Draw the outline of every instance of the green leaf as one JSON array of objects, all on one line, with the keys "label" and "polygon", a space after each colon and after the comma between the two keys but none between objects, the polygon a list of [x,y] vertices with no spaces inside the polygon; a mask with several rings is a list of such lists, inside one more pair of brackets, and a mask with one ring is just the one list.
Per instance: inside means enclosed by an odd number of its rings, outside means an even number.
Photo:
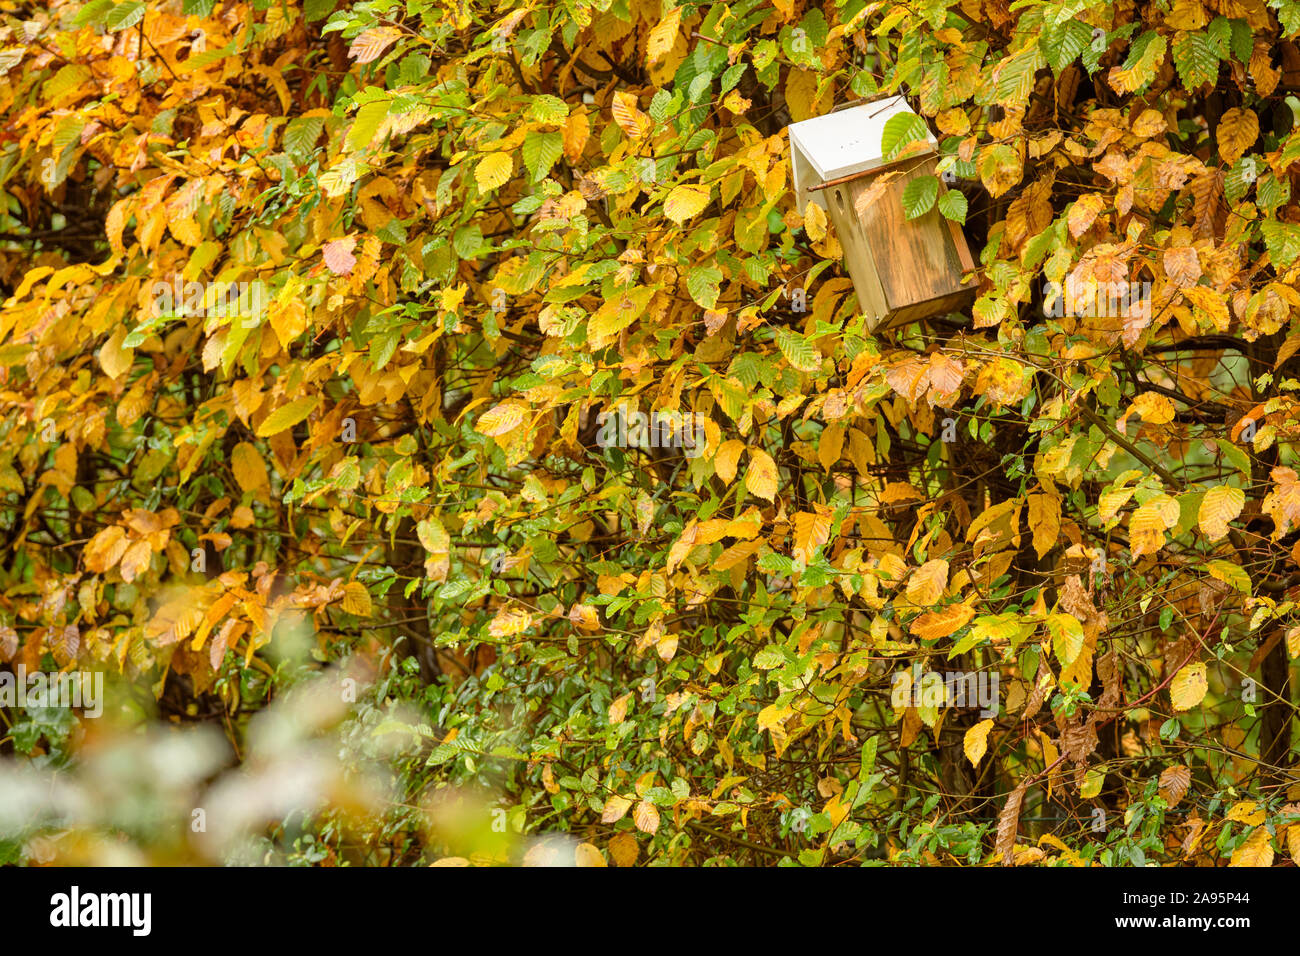
[{"label": "green leaf", "polygon": [[471,224],[457,230],[453,237],[453,248],[461,259],[475,259],[484,244],[482,232],[480,226],[476,224]]},{"label": "green leaf", "polygon": [[568,115],[568,106],[561,98],[548,94],[533,96],[530,105],[530,114],[539,122],[553,124],[562,123]]},{"label": "green leaf", "polygon": [[378,100],[367,103],[359,108],[347,137],[346,144],[350,150],[360,150],[368,147],[388,114],[388,100]]},{"label": "green leaf", "polygon": [[1038,46],[1029,46],[1013,57],[1004,60],[997,69],[994,91],[995,97],[1000,104],[1007,107],[1024,107],[1033,88],[1035,73],[1044,66],[1042,52]]},{"label": "green leaf", "polygon": [[877,736],[873,736],[863,744],[860,757],[860,768],[857,780],[864,783],[874,768],[878,744]]},{"label": "green leaf", "polygon": [[1260,228],[1271,258],[1275,264],[1284,268],[1288,266],[1300,256],[1300,226],[1268,220],[1261,223]]},{"label": "green leaf", "polygon": [[73,20],[73,25],[79,27],[88,24],[102,25],[107,14],[115,5],[113,0],[93,0],[81,8],[81,9]]},{"label": "green leaf", "polygon": [[1185,33],[1178,37],[1173,44],[1173,54],[1175,66],[1184,87],[1189,90],[1194,90],[1208,83],[1214,83],[1217,79],[1220,63],[1220,59],[1208,37],[1201,33]]},{"label": "green leaf", "polygon": [[937,197],[940,184],[938,178],[932,175],[927,175],[913,180],[907,184],[902,195],[902,204],[907,220],[913,220],[930,211],[934,204]]},{"label": "green leaf", "polygon": [[966,196],[961,192],[954,190],[948,190],[938,199],[938,209],[945,218],[964,224],[966,219],[968,204]]},{"label": "green leaf", "polygon": [[118,31],[130,28],[138,23],[145,14],[145,3],[140,0],[127,0],[127,2],[117,4],[107,15],[105,21],[106,28],[111,31]]},{"label": "green leaf", "polygon": [[1251,594],[1251,580],[1248,574],[1241,566],[1225,560],[1212,560],[1205,565],[1206,571],[1214,578],[1228,584],[1248,596]]},{"label": "green leaf", "polygon": [[1040,43],[1047,60],[1054,73],[1058,75],[1087,48],[1091,38],[1091,28],[1084,21],[1071,19],[1051,30],[1045,31],[1040,38]]},{"label": "green leaf", "polygon": [[1049,615],[1046,622],[1049,633],[1052,638],[1054,651],[1061,664],[1067,666],[1073,662],[1082,650],[1085,638],[1081,622],[1071,615],[1055,613]]},{"label": "green leaf", "polygon": [[261,437],[271,437],[293,426],[306,419],[315,409],[319,402],[319,396],[307,396],[288,403],[278,408],[264,421],[256,428],[256,436]]},{"label": "green leaf", "polygon": [[1272,0],[1268,5],[1274,9],[1278,20],[1282,27],[1284,37],[1289,38],[1300,31],[1300,3],[1295,0]]},{"label": "green leaf", "polygon": [[776,327],[775,334],[777,344],[783,354],[793,367],[801,371],[809,373],[819,371],[822,365],[822,355],[802,335],[782,327]]},{"label": "green leaf", "polygon": [[1216,16],[1207,27],[1206,35],[1216,56],[1220,59],[1227,59],[1230,54],[1230,47],[1232,35],[1232,24],[1228,19],[1222,16]]},{"label": "green leaf", "polygon": [[529,172],[531,181],[538,182],[548,173],[563,151],[563,135],[557,131],[542,132],[534,131],[526,137],[522,146],[522,154],[525,166]]},{"label": "green leaf", "polygon": [[310,159],[316,142],[324,126],[324,117],[298,117],[288,122],[283,135],[283,149],[293,158],[305,161]]},{"label": "green leaf", "polygon": [[910,143],[918,141],[925,142],[928,138],[928,128],[921,116],[911,113],[900,113],[893,116],[884,124],[881,140],[881,150],[885,160],[893,159]]},{"label": "green leaf", "polygon": [[1241,447],[1225,439],[1217,439],[1216,444],[1229,463],[1248,479],[1251,475],[1251,464],[1249,456]]},{"label": "green leaf", "polygon": [[[337,4],[337,0],[305,0],[304,7],[304,19],[309,22],[323,19],[329,15]],[[212,4],[213,0],[196,0],[200,2]]]},{"label": "green leaf", "polygon": [[1248,65],[1252,55],[1254,46],[1254,36],[1251,27],[1245,20],[1239,19],[1230,20],[1231,30],[1230,45],[1232,53],[1241,64]]},{"label": "green leaf", "polygon": [[687,288],[693,300],[703,308],[711,309],[716,305],[719,294],[719,290],[723,275],[719,269],[711,266],[700,266],[691,270],[687,276]]},{"label": "green leaf", "polygon": [[1236,203],[1246,196],[1257,177],[1258,159],[1253,155],[1241,156],[1227,172],[1224,179],[1224,191],[1225,197],[1229,203]]},{"label": "green leaf", "polygon": [[1270,172],[1259,180],[1256,185],[1257,203],[1262,210],[1270,211],[1289,201],[1291,194],[1289,178],[1280,178]]}]

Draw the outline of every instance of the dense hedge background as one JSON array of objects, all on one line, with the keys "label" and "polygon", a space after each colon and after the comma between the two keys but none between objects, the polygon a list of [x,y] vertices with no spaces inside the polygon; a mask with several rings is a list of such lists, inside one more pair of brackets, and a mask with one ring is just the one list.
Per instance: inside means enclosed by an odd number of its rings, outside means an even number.
[{"label": "dense hedge background", "polygon": [[[1300,480],[1296,468],[1300,211],[1291,194],[1300,159],[1300,2],[1280,0],[870,2],[428,2],[55,0],[47,6],[5,5],[0,33],[0,284],[0,657],[14,669],[104,671],[108,703],[99,719],[58,708],[6,706],[0,856],[24,862],[259,860],[327,865],[513,861],[636,864],[1286,864],[1300,841],[1292,736]],[[953,192],[940,211],[962,223],[978,264],[971,310],[869,335],[825,215],[795,212],[786,126],[878,93],[903,93],[937,136]],[[601,447],[598,416],[673,410],[703,417],[704,449]],[[897,693],[925,670],[998,677],[994,715]],[[1046,284],[1138,284],[1148,308],[1054,308]],[[215,301],[230,282],[265,308]],[[911,192],[909,213],[929,210],[937,188]]]}]

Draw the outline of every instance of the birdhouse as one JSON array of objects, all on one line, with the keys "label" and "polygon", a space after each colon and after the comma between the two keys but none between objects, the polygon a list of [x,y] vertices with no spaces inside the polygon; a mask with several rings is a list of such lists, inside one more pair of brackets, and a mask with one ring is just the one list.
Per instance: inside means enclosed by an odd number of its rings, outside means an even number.
[{"label": "birdhouse", "polygon": [[[963,273],[975,267],[959,223],[941,216],[937,200],[925,214],[908,221],[901,198],[910,181],[937,173],[937,143],[922,119],[911,111],[903,96],[894,96],[795,123],[788,128],[794,184],[801,215],[812,202],[821,206],[833,222],[858,299],[871,331],[959,309],[974,297],[971,283],[962,284]],[[899,115],[915,116],[914,129],[924,129],[925,141],[888,160],[881,139],[890,120]],[[946,187],[940,181],[938,196],[942,196]]]}]

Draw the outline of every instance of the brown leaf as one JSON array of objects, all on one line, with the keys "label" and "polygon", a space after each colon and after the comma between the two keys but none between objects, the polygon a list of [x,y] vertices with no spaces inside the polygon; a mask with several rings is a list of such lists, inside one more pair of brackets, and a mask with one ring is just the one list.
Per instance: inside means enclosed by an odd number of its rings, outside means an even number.
[{"label": "brown leaf", "polygon": [[635,834],[628,832],[616,834],[609,842],[610,855],[617,867],[629,867],[635,864],[639,854],[639,847]]},{"label": "brown leaf", "polygon": [[1191,779],[1191,770],[1187,765],[1178,764],[1166,768],[1160,775],[1159,784],[1160,795],[1164,797],[1171,808],[1177,805],[1188,790]]},{"label": "brown leaf", "polygon": [[995,854],[1001,854],[1001,864],[1008,867],[1013,861],[1013,853],[1023,801],[1029,780],[1024,780],[1009,796],[999,816],[994,850]]}]

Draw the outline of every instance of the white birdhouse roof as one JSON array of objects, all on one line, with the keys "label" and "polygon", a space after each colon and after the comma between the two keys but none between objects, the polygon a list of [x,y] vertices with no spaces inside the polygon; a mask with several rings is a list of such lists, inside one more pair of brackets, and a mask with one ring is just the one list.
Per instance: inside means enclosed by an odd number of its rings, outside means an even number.
[{"label": "white birdhouse roof", "polygon": [[[900,113],[913,113],[903,96],[899,95],[830,113],[790,125],[788,129],[791,150],[793,175],[798,208],[801,215],[809,201],[825,206],[820,193],[808,193],[808,187],[873,169],[885,163],[880,143],[886,121]],[[927,126],[927,141],[937,146],[937,142]]]}]

